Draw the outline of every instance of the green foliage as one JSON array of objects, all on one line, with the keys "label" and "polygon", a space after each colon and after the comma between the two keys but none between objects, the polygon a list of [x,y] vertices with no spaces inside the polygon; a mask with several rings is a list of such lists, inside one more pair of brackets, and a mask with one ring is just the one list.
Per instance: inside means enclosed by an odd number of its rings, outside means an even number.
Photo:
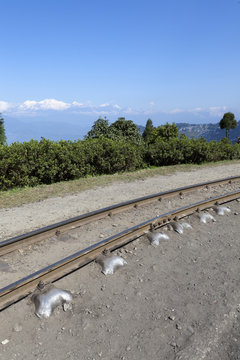
[{"label": "green foliage", "polygon": [[6,138],[4,124],[4,120],[1,115],[1,112],[0,114],[0,145],[6,145],[7,141],[6,143]]},{"label": "green foliage", "polygon": [[151,119],[148,119],[146,123],[146,125],[142,135],[142,139],[143,138],[145,142],[149,142],[148,141],[151,135],[152,130],[154,129],[153,124]]},{"label": "green foliage", "polygon": [[157,140],[159,138],[163,140],[177,139],[178,137],[178,129],[175,123],[172,124],[166,123],[166,125],[163,125],[152,129],[150,134],[149,137],[149,143],[155,143]]},{"label": "green foliage", "polygon": [[144,167],[143,157],[140,147],[125,141],[114,141],[103,137],[98,139],[91,139],[73,142],[69,141],[65,141],[55,142],[42,138],[41,141],[33,140],[29,142],[19,143],[14,143],[10,145],[0,146],[0,190],[6,190],[14,187],[33,186],[41,184],[49,184],[61,181],[71,180],[89,175],[111,174],[116,172],[129,171]]},{"label": "green foliage", "polygon": [[100,116],[97,121],[95,121],[93,125],[91,130],[88,133],[86,137],[86,139],[92,138],[107,137],[108,137],[109,126],[109,122],[106,118],[106,116],[103,120]]},{"label": "green foliage", "polygon": [[237,127],[237,121],[235,119],[235,115],[233,113],[229,112],[227,114],[226,112],[221,120],[220,119],[219,125],[221,129],[226,129],[226,137],[229,138],[229,135],[230,129],[233,129]]},{"label": "green foliage", "polygon": [[150,144],[145,154],[145,162],[150,165],[161,166],[188,163],[190,164],[215,161],[238,159],[240,158],[240,146],[237,144],[232,145],[230,141],[226,138],[218,142],[213,141],[209,143],[203,138],[197,139],[190,139],[185,136],[181,136],[180,139],[171,139],[168,141],[158,137],[155,143]]},{"label": "green foliage", "polygon": [[128,142],[120,140],[116,141],[109,139],[103,139],[96,139],[91,141],[85,142],[84,146],[89,150],[89,163],[91,171],[91,175],[106,174],[110,174],[118,172],[127,171],[131,171],[143,167],[143,162],[142,158],[141,153],[138,148],[134,145]]},{"label": "green foliage", "polygon": [[118,119],[118,120],[111,124],[109,128],[109,136],[111,139],[118,140],[123,140],[130,141],[136,144],[140,143],[141,141],[141,136],[138,128],[136,124],[134,124],[132,120],[127,120],[123,117],[119,118]]},{"label": "green foliage", "polygon": [[208,143],[204,138],[196,139],[191,139],[182,134],[179,139],[174,124],[153,128],[150,142],[137,141],[138,137],[131,122],[124,119],[119,119],[114,123],[115,129],[119,129],[119,134],[115,133],[115,139],[111,139],[104,136],[89,138],[72,142],[64,141],[54,142],[43,138],[39,141],[35,140],[22,143],[14,143],[10,145],[0,145],[0,189],[4,190],[16,187],[33,186],[71,180],[91,175],[112,174],[118,172],[131,171],[149,166],[162,166],[186,163],[198,163],[240,158],[240,144],[232,144],[229,139],[225,138],[218,142],[212,141]]},{"label": "green foliage", "polygon": [[103,119],[100,117],[94,124],[91,129],[88,133],[85,139],[89,139],[105,137],[106,138],[118,141],[122,140],[126,141],[130,141],[136,144],[141,142],[141,138],[138,127],[130,120],[126,120],[123,116],[109,126],[109,123],[107,119]]}]

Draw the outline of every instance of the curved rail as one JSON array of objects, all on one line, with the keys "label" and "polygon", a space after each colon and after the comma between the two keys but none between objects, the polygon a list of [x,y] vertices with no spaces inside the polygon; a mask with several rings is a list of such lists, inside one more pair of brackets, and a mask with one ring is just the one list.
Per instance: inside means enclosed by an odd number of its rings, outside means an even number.
[{"label": "curved rail", "polygon": [[0,290],[0,310],[2,310],[8,306],[26,296],[34,290],[40,281],[47,282],[52,282],[95,260],[98,255],[105,249],[112,251],[142,236],[145,232],[150,230],[154,227],[160,227],[177,218],[181,218],[191,214],[197,211],[209,208],[218,202],[220,204],[240,198],[240,191],[236,191],[227,194],[191,204],[171,211],[158,216],[141,223],[118,234],[112,236],[73,254],[28,276],[21,279],[1,289]]},{"label": "curved rail", "polygon": [[179,188],[142,197],[125,202],[120,203],[78,216],[35,230],[0,242],[0,256],[6,254],[15,250],[22,246],[28,246],[32,244],[60,234],[74,227],[78,227],[103,218],[109,216],[122,212],[134,207],[145,205],[158,200],[158,201],[178,195],[182,195],[196,190],[212,186],[235,182],[236,181],[240,181],[240,176],[235,176],[202,183]]}]

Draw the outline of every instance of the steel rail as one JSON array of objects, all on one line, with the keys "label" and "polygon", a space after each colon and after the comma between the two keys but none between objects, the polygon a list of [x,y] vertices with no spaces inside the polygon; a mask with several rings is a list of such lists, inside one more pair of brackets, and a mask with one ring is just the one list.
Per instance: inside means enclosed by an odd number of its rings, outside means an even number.
[{"label": "steel rail", "polygon": [[127,210],[131,208],[148,204],[155,201],[160,201],[164,199],[173,197],[177,195],[182,195],[206,187],[218,185],[240,181],[240,176],[233,176],[208,182],[200,183],[194,185],[183,187],[138,198],[128,201],[120,203],[94,211],[87,213],[56,223],[50,225],[18,236],[16,236],[0,242],[0,256],[18,249],[23,246],[28,246],[32,244],[60,234],[74,228],[82,226],[89,223]]},{"label": "steel rail", "polygon": [[192,214],[196,211],[204,210],[211,207],[217,203],[220,204],[228,202],[240,198],[240,191],[235,191],[224,195],[197,202],[171,211],[155,217],[148,220],[101,241],[75,253],[44,268],[9,285],[1,289],[0,290],[0,311],[17,301],[25,297],[35,289],[40,281],[46,283],[53,282],[93,261],[105,249],[112,251],[138,238],[153,228],[158,228],[177,218],[178,219],[182,218],[188,215]]}]

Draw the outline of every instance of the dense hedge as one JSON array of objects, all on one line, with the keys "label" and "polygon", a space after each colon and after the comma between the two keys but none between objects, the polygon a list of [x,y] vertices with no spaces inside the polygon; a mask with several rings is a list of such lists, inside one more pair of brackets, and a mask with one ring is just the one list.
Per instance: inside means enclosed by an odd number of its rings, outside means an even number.
[{"label": "dense hedge", "polygon": [[186,163],[195,164],[193,163],[199,164],[203,162],[214,162],[224,160],[240,159],[240,148],[239,144],[232,144],[229,140],[225,138],[218,142],[212,141],[208,143],[204,138],[198,139],[190,139],[182,135],[180,139],[169,139],[168,141],[158,138],[154,144],[150,144],[146,153],[146,158],[148,165],[162,166],[165,165],[172,165]]},{"label": "dense hedge", "polygon": [[185,136],[181,136],[180,139],[173,138],[168,140],[158,137],[154,143],[148,144],[143,142],[137,145],[123,140],[116,141],[104,138],[92,139],[72,142],[70,141],[63,141],[55,142],[44,139],[40,141],[33,140],[28,142],[0,146],[0,189],[3,190],[9,189],[14,187],[33,186],[40,184],[49,184],[61,181],[74,179],[91,175],[110,174],[118,172],[129,171],[139,169],[148,166],[159,166],[186,163],[199,163],[207,161],[215,161],[240,158],[240,145],[236,144],[232,145],[229,140],[224,139],[219,142],[212,141],[208,143],[203,139],[189,139]]},{"label": "dense hedge", "polygon": [[55,142],[44,139],[40,141],[33,140],[29,142],[19,143],[14,143],[8,146],[0,146],[0,189],[4,190],[15,187],[30,186],[34,186],[40,184],[51,184],[59,181],[70,180],[90,175],[109,174],[117,172],[129,171],[144,167],[143,160],[138,147],[126,142],[121,141],[117,142],[109,139],[101,138],[74,142],[68,141],[63,141]]}]

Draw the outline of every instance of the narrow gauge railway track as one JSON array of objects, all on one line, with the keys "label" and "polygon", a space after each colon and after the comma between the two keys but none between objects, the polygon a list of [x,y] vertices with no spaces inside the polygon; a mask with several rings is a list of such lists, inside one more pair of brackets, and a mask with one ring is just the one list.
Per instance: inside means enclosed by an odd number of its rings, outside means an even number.
[{"label": "narrow gauge railway track", "polygon": [[0,242],[0,256],[9,253],[18,249],[21,247],[30,245],[44,240],[56,235],[59,235],[73,228],[76,228],[104,218],[116,214],[151,203],[155,201],[162,201],[160,200],[171,198],[178,195],[183,195],[201,189],[219,185],[228,184],[234,182],[240,181],[240,176],[235,176],[197,184],[185,187],[177,188],[169,191],[161,192],[114,205],[78,216],[32,231]]},{"label": "narrow gauge railway track", "polygon": [[236,191],[227,194],[191,204],[171,211],[150,219],[120,233],[112,236],[73,254],[32,274],[17,281],[1,289],[0,290],[0,311],[17,301],[23,298],[33,291],[41,281],[45,283],[53,282],[74,271],[92,262],[100,254],[106,249],[107,250],[112,251],[138,238],[151,229],[161,227],[173,220],[179,219],[194,213],[196,211],[208,209],[217,203],[221,204],[238,199],[240,198],[240,191]]}]

